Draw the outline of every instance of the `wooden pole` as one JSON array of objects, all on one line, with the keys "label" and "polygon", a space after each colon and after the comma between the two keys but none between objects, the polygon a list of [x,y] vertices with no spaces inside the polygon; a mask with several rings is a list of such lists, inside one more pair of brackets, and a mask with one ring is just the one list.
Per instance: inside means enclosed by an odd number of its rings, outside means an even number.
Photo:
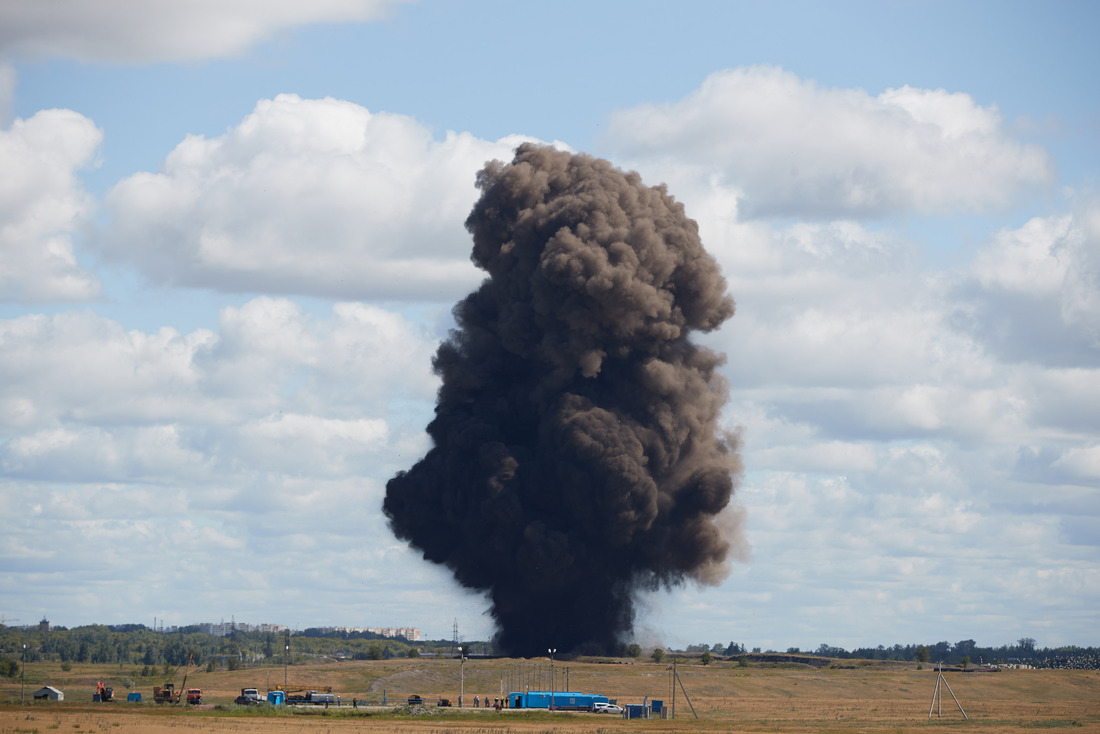
[{"label": "wooden pole", "polygon": [[936,709],[938,716],[942,718],[942,698],[941,683],[946,686],[952,697],[965,719],[968,719],[968,716],[958,700],[946,679],[942,674],[942,661],[937,667],[937,678],[932,702],[928,716],[930,720],[933,709]]},{"label": "wooden pole", "polygon": [[682,680],[678,678],[678,673],[676,673],[676,681],[679,682],[681,690],[690,707],[692,712],[696,719],[699,718],[687,693],[683,685]]},{"label": "wooden pole", "polygon": [[675,719],[676,709],[676,662],[674,659],[672,669],[672,677],[670,681],[670,685],[672,694],[672,718]]}]

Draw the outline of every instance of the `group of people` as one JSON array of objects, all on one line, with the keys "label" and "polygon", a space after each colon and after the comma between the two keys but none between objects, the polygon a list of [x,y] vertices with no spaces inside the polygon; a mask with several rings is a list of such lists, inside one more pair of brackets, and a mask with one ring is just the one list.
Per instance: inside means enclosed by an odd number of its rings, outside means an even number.
[{"label": "group of people", "polygon": [[[486,708],[490,708],[490,702],[487,696],[483,700],[480,696],[475,696],[474,701],[474,708],[482,707]],[[494,698],[493,700],[492,707],[499,710],[507,705],[507,699],[502,699]]]}]

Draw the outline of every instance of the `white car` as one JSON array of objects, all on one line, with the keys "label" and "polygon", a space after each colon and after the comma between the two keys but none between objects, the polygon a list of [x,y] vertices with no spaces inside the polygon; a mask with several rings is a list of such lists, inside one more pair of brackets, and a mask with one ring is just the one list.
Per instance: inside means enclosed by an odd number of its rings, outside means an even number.
[{"label": "white car", "polygon": [[622,707],[615,704],[598,702],[593,704],[593,712],[598,713],[622,714],[624,710]]}]

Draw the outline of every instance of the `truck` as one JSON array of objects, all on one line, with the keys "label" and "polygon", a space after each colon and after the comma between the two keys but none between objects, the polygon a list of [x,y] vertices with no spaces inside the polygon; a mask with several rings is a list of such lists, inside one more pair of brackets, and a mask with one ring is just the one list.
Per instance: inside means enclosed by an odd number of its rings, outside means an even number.
[{"label": "truck", "polygon": [[260,695],[257,688],[254,687],[250,688],[241,688],[241,695],[235,699],[235,703],[239,705],[256,705],[264,703],[266,702]]},{"label": "truck", "polygon": [[331,704],[335,705],[337,701],[336,695],[332,693],[331,687],[326,687],[320,690],[312,689],[295,689],[287,690],[285,702],[289,705],[327,705]]},{"label": "truck", "polygon": [[186,703],[190,705],[202,705],[202,691],[198,688],[190,688],[186,690]]}]

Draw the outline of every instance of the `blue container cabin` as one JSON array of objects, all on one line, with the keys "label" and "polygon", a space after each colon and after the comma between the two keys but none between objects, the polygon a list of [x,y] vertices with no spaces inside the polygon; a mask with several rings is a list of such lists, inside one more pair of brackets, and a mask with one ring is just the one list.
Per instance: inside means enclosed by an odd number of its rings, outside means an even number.
[{"label": "blue container cabin", "polygon": [[531,691],[527,692],[513,692],[509,694],[509,704],[511,708],[535,708],[550,709],[552,705],[555,710],[564,710],[585,711],[592,710],[594,703],[605,703],[609,701],[608,697],[597,694],[587,694],[579,692],[554,691]]}]

